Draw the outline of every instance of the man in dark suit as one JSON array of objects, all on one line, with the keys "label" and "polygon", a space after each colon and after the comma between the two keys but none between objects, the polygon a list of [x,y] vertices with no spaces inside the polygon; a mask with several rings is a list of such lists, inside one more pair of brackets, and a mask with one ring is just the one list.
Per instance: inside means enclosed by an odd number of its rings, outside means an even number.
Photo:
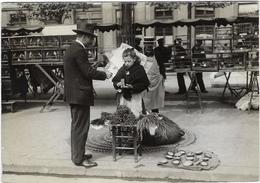
[{"label": "man in dark suit", "polygon": [[[180,62],[182,62],[181,58],[182,56],[186,56],[187,55],[184,48],[181,46],[182,40],[179,38],[174,40],[174,54],[176,61],[178,58]],[[177,73],[177,80],[179,88],[178,92],[174,94],[179,95],[184,94],[186,93],[186,89],[185,80],[184,78],[185,72],[180,72],[182,73]]]},{"label": "man in dark suit", "polygon": [[100,80],[104,80],[111,77],[113,73],[98,71],[90,65],[88,58],[88,54],[86,48],[90,47],[93,42],[95,37],[94,30],[94,24],[77,24],[77,30],[72,30],[77,33],[76,40],[66,51],[64,58],[64,100],[70,105],[72,122],[71,125],[71,158],[74,164],[78,166],[91,167],[98,164],[89,160],[93,155],[89,154],[85,155],[85,147],[87,139],[90,123],[90,106],[94,106],[94,101],[93,86],[92,79]]},{"label": "man in dark suit", "polygon": [[169,49],[164,46],[164,40],[165,39],[161,38],[157,40],[158,44],[158,45],[154,50],[155,57],[159,66],[160,74],[164,77],[162,78],[166,79],[166,71],[164,63],[167,63],[170,58],[171,55]]}]

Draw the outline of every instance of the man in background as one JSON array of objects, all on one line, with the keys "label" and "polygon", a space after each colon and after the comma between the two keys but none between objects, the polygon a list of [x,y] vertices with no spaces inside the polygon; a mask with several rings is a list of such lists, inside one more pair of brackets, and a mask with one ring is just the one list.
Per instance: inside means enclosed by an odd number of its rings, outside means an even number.
[{"label": "man in background", "polygon": [[[187,55],[185,49],[182,47],[181,42],[182,44],[182,39],[175,39],[174,42],[174,54],[176,61],[177,63],[177,61],[181,62],[183,61],[181,57]],[[185,72],[181,72],[183,73],[177,73],[177,78],[178,86],[179,88],[177,93],[174,94],[181,95],[186,93],[186,89],[185,80],[184,78]],[[180,62],[179,64],[181,64]]]},{"label": "man in background", "polygon": [[161,38],[157,40],[158,44],[158,45],[154,50],[155,57],[159,66],[159,68],[160,72],[164,79],[166,79],[166,72],[165,65],[163,64],[167,63],[169,59],[170,59],[171,53],[168,48],[164,46],[165,42],[163,38]]},{"label": "man in background", "polygon": [[[192,51],[193,59],[197,59],[198,62],[202,62],[201,61],[206,58],[205,50],[202,45],[202,40],[197,40],[196,43],[192,49]],[[203,80],[203,73],[201,72],[196,72],[196,74],[197,82],[199,86],[202,93],[208,93],[208,92],[205,88],[205,86]],[[192,89],[196,89],[195,88],[196,83],[195,83],[192,84]]]}]

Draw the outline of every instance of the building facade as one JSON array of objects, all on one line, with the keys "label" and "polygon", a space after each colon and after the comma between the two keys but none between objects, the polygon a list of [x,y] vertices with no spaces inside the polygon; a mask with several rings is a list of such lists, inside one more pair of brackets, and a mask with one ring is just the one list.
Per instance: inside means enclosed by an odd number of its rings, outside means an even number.
[{"label": "building facade", "polygon": [[[86,21],[91,23],[104,24],[109,24],[114,23],[121,24],[122,20],[121,2],[103,2],[101,3],[95,3],[90,7],[85,9],[83,8],[72,9],[64,13],[60,18],[60,22],[54,21],[52,17],[40,17],[45,19],[41,21],[38,15],[33,14],[35,11],[34,7],[22,7],[17,3],[2,3],[2,26],[15,25],[17,24],[22,25],[36,25],[53,26],[62,24],[67,25],[74,25],[79,21]],[[258,14],[258,2],[233,2],[230,6],[215,8],[211,8],[199,5],[193,5],[189,11],[188,3],[182,3],[177,8],[154,5],[146,2],[134,2],[132,13],[134,22],[148,22],[154,20],[172,20],[187,19],[190,13],[190,18],[221,17],[243,16],[253,14]],[[151,37],[155,40],[164,36],[167,45],[173,44],[173,40],[178,37],[183,39],[184,45],[187,40],[188,27],[174,27],[162,28],[158,27],[154,28],[148,27],[150,28],[135,30],[135,36],[140,38]],[[98,42],[100,50],[110,50],[119,46],[121,42],[120,31],[111,31],[109,32],[99,33],[99,38]],[[202,33],[211,33],[213,28],[212,26],[199,26],[201,27],[191,28],[191,37],[195,37],[195,34]],[[194,45],[194,40],[191,40],[191,45]]]}]

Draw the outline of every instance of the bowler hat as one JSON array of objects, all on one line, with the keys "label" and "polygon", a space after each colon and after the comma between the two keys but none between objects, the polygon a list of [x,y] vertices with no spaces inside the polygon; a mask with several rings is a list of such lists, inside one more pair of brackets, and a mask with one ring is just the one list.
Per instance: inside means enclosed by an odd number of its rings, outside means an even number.
[{"label": "bowler hat", "polygon": [[94,34],[95,25],[97,24],[82,23],[78,23],[77,25],[77,29],[75,29],[71,30],[78,34],[79,34],[89,35],[94,37],[98,36]]}]

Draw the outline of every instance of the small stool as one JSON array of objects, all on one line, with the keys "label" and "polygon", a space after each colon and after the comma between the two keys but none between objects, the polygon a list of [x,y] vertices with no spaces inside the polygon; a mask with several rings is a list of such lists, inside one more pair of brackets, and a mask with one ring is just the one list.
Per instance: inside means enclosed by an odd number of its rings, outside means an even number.
[{"label": "small stool", "polygon": [[138,162],[138,153],[141,157],[142,155],[141,148],[140,139],[138,135],[136,126],[134,125],[121,125],[117,124],[119,125],[111,125],[112,137],[112,146],[113,160],[116,161],[116,154],[118,149],[119,155],[122,155],[122,150],[133,150],[134,155],[135,159],[135,162]]}]

